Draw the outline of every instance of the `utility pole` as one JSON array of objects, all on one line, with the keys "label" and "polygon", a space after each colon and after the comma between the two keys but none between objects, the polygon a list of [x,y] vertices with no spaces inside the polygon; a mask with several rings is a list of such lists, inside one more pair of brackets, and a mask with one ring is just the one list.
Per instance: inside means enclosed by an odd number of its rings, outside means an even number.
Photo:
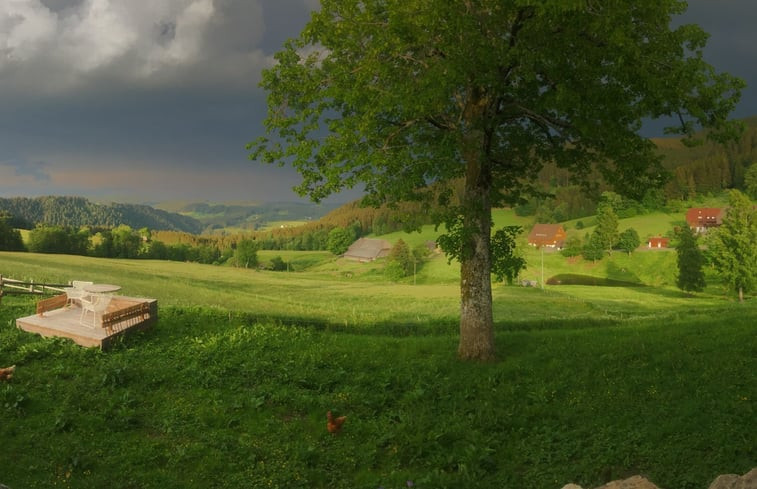
[{"label": "utility pole", "polygon": [[414,254],[413,255],[413,266],[414,264],[413,273],[413,280],[414,278],[413,284],[416,285],[416,258]]},{"label": "utility pole", "polygon": [[543,250],[543,246],[540,246],[541,256],[541,288],[544,289],[544,269]]}]

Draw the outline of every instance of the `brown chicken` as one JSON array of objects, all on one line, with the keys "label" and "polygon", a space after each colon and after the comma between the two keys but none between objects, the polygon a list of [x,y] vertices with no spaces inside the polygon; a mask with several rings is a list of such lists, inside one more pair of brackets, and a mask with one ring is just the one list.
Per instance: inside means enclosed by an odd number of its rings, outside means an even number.
[{"label": "brown chicken", "polygon": [[334,417],[331,411],[327,411],[327,430],[332,434],[337,434],[341,430],[342,426],[346,420],[346,416]]},{"label": "brown chicken", "polygon": [[0,368],[0,380],[10,380],[13,376],[14,370],[15,372],[15,365],[5,368]]}]

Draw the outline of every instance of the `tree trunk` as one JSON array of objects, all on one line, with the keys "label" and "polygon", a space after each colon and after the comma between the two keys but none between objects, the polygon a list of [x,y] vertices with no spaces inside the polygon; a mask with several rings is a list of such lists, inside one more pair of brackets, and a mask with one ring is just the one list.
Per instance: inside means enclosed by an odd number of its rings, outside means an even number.
[{"label": "tree trunk", "polygon": [[464,228],[461,258],[461,310],[458,355],[460,359],[486,361],[494,359],[495,353],[493,328],[490,243],[491,223],[491,173],[483,157],[481,132],[473,131],[465,141],[463,154],[466,164],[465,194],[463,198]]},{"label": "tree trunk", "polygon": [[740,286],[739,289],[739,301],[740,303],[743,302],[744,298],[743,293],[743,287]]}]

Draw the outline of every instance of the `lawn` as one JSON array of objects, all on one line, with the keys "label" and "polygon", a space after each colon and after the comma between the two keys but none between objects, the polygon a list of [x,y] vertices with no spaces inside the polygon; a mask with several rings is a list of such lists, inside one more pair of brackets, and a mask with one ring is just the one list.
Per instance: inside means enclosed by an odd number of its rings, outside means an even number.
[{"label": "lawn", "polygon": [[[5,276],[55,281],[81,279],[120,283],[125,294],[158,297],[161,313],[155,329],[126,339],[109,352],[80,348],[67,341],[44,339],[15,329],[13,319],[33,312],[33,299],[6,295],[0,306],[0,366],[17,364],[16,377],[0,386],[0,443],[14,459],[0,471],[0,481],[12,487],[148,488],[237,487],[400,489],[410,481],[418,488],[556,489],[571,481],[589,487],[639,472],[666,489],[703,489],[720,473],[744,473],[757,464],[757,451],[751,433],[757,432],[757,380],[756,299],[739,304],[715,292],[689,297],[669,287],[615,287],[559,286],[542,289],[494,285],[494,299],[498,361],[486,364],[462,363],[455,359],[459,298],[456,281],[436,283],[428,268],[424,284],[391,284],[368,272],[360,275],[331,272],[262,272],[191,264],[10,253],[0,253],[0,271]],[[326,410],[348,417],[341,434],[333,436],[325,430]]]}]

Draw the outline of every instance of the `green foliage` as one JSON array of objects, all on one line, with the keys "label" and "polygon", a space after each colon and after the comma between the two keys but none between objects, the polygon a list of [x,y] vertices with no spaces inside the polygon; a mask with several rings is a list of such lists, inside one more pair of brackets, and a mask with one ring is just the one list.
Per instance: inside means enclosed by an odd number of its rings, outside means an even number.
[{"label": "green foliage", "polygon": [[[297,39],[289,41],[276,56],[277,64],[263,74],[261,86],[269,92],[266,130],[279,138],[262,138],[250,144],[251,157],[271,163],[289,158],[304,177],[298,191],[317,200],[365,180],[368,192],[382,200],[395,200],[420,194],[429,180],[439,181],[461,176],[456,160],[467,124],[457,124],[461,117],[475,117],[464,109],[477,99],[483,107],[500,107],[504,100],[519,100],[507,110],[482,110],[476,117],[489,117],[490,137],[486,158],[495,180],[494,191],[516,192],[516,179],[533,176],[540,167],[533,155],[554,157],[565,167],[582,169],[580,161],[601,163],[604,157],[616,156],[612,169],[616,186],[641,193],[649,187],[632,185],[633,180],[651,184],[654,178],[643,170],[656,160],[651,147],[636,134],[637,123],[643,116],[680,112],[684,119],[683,131],[692,132],[697,123],[713,123],[717,130],[710,135],[733,134],[725,117],[736,102],[743,81],[713,72],[700,56],[707,35],[694,25],[671,29],[667,22],[682,9],[678,2],[648,2],[631,8],[603,5],[601,14],[572,6],[538,8],[509,4],[487,12],[470,11],[470,6],[438,0],[417,2],[405,7],[359,8],[355,2],[325,2]],[[555,35],[551,28],[556,21],[569,26]],[[567,65],[579,49],[583,63]],[[592,104],[575,104],[590,92]],[[583,141],[567,150],[562,141]],[[487,83],[505,73],[509,75],[499,83]],[[534,53],[549,57],[535,63]],[[587,42],[612,38],[615,42]],[[506,42],[515,32],[523,35]],[[553,36],[538,35],[549,30]]]},{"label": "green foliage", "polygon": [[641,242],[638,232],[632,228],[628,228],[621,233],[618,237],[617,248],[621,249],[630,255],[630,254],[640,246]]},{"label": "green foliage", "polygon": [[14,228],[11,223],[12,217],[8,214],[0,210],[0,251],[24,251],[24,246],[20,231]]},{"label": "green foliage", "polygon": [[400,238],[392,247],[387,258],[389,262],[395,262],[399,264],[401,268],[404,277],[413,273],[414,256],[411,252],[409,247],[405,241]]},{"label": "green foliage", "polygon": [[703,267],[705,261],[702,253],[699,248],[697,241],[697,237],[689,226],[684,226],[679,233],[679,243],[676,249],[677,254],[678,276],[676,282],[677,286],[682,290],[688,292],[699,292],[703,290],[706,285]]},{"label": "green foliage", "polygon": [[57,226],[43,226],[39,225],[30,232],[28,244],[29,251],[37,253],[58,253],[84,255],[87,253],[89,246],[89,234],[87,230],[78,230],[70,228],[65,228]]},{"label": "green foliage", "polygon": [[729,198],[729,205],[720,227],[714,230],[708,240],[710,251],[711,260],[730,288],[738,293],[739,299],[743,301],[743,294],[752,291],[757,284],[757,211],[747,196],[736,190],[731,190]]},{"label": "green foliage", "polygon": [[406,271],[400,262],[396,261],[388,261],[384,268],[384,276],[388,279],[394,282],[398,282],[403,278],[407,276]]},{"label": "green foliage", "polygon": [[104,230],[98,233],[99,239],[99,243],[94,247],[94,256],[121,258],[132,259],[139,256],[142,246],[142,238],[139,232],[135,231],[130,227],[126,225],[121,225],[117,227],[109,230]]},{"label": "green foliage", "polygon": [[289,269],[289,264],[283,260],[281,256],[274,256],[270,261],[270,270],[275,271],[285,271]]},{"label": "green foliage", "polygon": [[745,174],[745,192],[753,199],[757,200],[757,162],[751,164]]},{"label": "green foliage", "polygon": [[352,228],[339,228],[339,227],[331,230],[328,234],[328,239],[326,249],[335,255],[340,255],[346,252],[349,247],[355,240],[356,236]]},{"label": "green foliage", "polygon": [[526,261],[516,244],[516,239],[522,231],[522,227],[518,226],[507,226],[496,231],[491,239],[492,267],[492,272],[498,281],[502,281],[506,280],[509,285],[512,285],[515,279],[519,276],[520,272],[526,268]]},{"label": "green foliage", "polygon": [[561,254],[566,257],[572,257],[582,255],[583,251],[582,242],[580,237],[576,235],[569,236],[565,241],[564,247],[561,251]]},{"label": "green foliage", "polygon": [[258,246],[255,241],[247,239],[242,239],[237,245],[234,255],[234,260],[237,267],[246,268],[256,268],[258,264],[258,255],[257,257]]},{"label": "green foliage", "polygon": [[594,261],[601,260],[605,254],[605,250],[604,243],[599,234],[595,230],[590,236],[583,246],[582,255],[584,259]]},{"label": "green foliage", "polygon": [[597,240],[593,246],[598,246],[609,253],[618,241],[618,217],[615,212],[611,201],[605,201],[600,204],[598,208],[597,220],[597,224],[592,236],[592,240]]}]

